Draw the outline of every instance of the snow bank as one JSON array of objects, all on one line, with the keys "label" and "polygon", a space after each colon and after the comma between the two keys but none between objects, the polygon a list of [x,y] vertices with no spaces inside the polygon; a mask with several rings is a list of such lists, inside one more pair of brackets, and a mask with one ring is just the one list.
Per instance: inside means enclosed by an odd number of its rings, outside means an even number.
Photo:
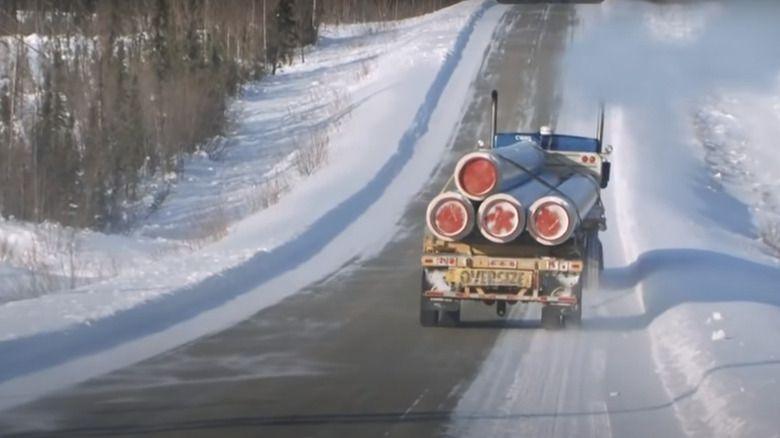
[{"label": "snow bank", "polygon": [[[0,369],[0,406],[10,407],[43,393],[145,358],[230,325],[278,301],[343,265],[355,256],[378,250],[392,238],[405,205],[422,187],[448,146],[470,96],[470,89],[504,8],[493,8],[491,2],[467,1],[423,18],[376,58],[377,69],[362,85],[353,85],[354,101],[359,106],[334,142],[329,166],[300,182],[277,204],[238,223],[227,237],[191,256],[159,263],[139,277],[108,283],[83,294],[60,294],[33,301],[14,302],[0,308],[4,342],[0,344],[0,357],[7,358]],[[318,68],[311,61],[288,72],[289,82],[280,76],[278,86],[306,88],[313,81],[295,82],[307,68],[313,73],[331,70],[326,61]],[[331,41],[323,51],[323,58],[343,60],[351,55],[351,43],[336,52],[338,41]],[[192,286],[179,290],[174,286],[190,281]],[[261,110],[247,125],[264,118]],[[350,81],[353,73],[345,73],[344,85]],[[240,141],[253,143],[249,133]],[[74,326],[74,321],[90,322]]]},{"label": "snow bank", "polygon": [[758,237],[767,247],[767,254],[773,257],[780,257],[780,157],[780,147],[777,142],[780,137],[780,74],[778,74],[774,84],[761,90],[736,90],[720,89],[701,100],[693,115],[697,130],[697,138],[701,145],[703,155],[709,169],[714,189],[726,191],[743,200],[750,208]]},{"label": "snow bank", "polygon": [[606,139],[615,146],[612,189],[616,205],[612,225],[618,228],[627,265],[607,269],[604,274],[604,294],[636,288],[645,313],[615,320],[613,326],[622,330],[648,330],[658,372],[684,431],[695,435],[766,436],[775,429],[776,398],[766,385],[777,369],[780,346],[769,341],[778,330],[780,270],[760,242],[761,224],[776,213],[780,150],[776,145],[778,118],[777,78],[780,71],[780,29],[773,23],[780,5],[765,3],[708,3],[666,6],[613,2],[608,9],[590,13],[588,31],[581,36],[570,56],[573,97],[592,102],[603,96],[610,105]]}]

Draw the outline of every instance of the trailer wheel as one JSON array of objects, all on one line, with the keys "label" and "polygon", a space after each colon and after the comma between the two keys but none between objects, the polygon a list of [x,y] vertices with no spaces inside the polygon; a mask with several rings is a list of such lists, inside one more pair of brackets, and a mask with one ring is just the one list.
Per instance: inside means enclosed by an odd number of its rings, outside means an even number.
[{"label": "trailer wheel", "polygon": [[419,310],[419,317],[421,326],[426,327],[432,327],[436,325],[437,319],[437,311],[431,304],[430,300],[422,295],[428,286],[426,278],[424,269],[421,274],[421,284]]},{"label": "trailer wheel", "polygon": [[603,256],[602,245],[598,236],[594,234],[589,237],[587,243],[585,251],[584,269],[582,283],[583,281],[584,290],[588,291],[598,289],[600,282],[600,274],[603,268]]},{"label": "trailer wheel", "polygon": [[570,324],[576,327],[580,327],[582,320],[582,307],[581,298],[580,298],[577,305],[570,307],[568,311],[565,316],[565,320],[566,326]]},{"label": "trailer wheel", "polygon": [[433,327],[437,326],[442,327],[457,327],[460,323],[460,310],[452,310],[438,309],[434,308],[430,301],[422,296],[419,311],[420,324],[424,327]]},{"label": "trailer wheel", "polygon": [[419,314],[420,322],[421,326],[426,327],[432,327],[436,325],[437,317],[437,311],[426,308],[425,302],[421,302],[420,307]]},{"label": "trailer wheel", "polygon": [[583,281],[581,280],[578,284],[574,286],[573,290],[573,294],[577,300],[577,304],[570,307],[566,309],[565,316],[565,321],[566,325],[580,326],[582,321],[583,290]]},{"label": "trailer wheel", "polygon": [[445,310],[438,310],[439,318],[438,325],[442,327],[457,327],[460,323],[460,310],[449,311]]},{"label": "trailer wheel", "polygon": [[563,320],[562,307],[548,304],[542,307],[541,317],[542,327],[546,330],[555,330],[560,329],[563,325]]},{"label": "trailer wheel", "polygon": [[433,303],[430,299],[423,296],[422,293],[430,287],[426,279],[425,271],[423,270],[421,278],[421,284],[419,312],[419,317],[421,326],[426,327],[432,327],[436,326],[445,327],[457,327],[460,323],[460,304],[448,303]]}]

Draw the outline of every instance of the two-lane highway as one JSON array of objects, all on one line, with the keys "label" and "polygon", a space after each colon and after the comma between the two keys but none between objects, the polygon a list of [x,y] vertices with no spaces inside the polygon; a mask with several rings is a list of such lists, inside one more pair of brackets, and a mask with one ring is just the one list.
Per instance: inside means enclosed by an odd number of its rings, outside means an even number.
[{"label": "two-lane highway", "polygon": [[[139,364],[90,381],[0,416],[0,435],[18,436],[72,436],[249,437],[435,436],[447,433],[452,411],[502,332],[501,324],[477,323],[466,329],[423,329],[418,322],[420,275],[419,261],[424,211],[429,199],[438,191],[450,174],[457,152],[446,159],[427,187],[409,206],[403,220],[404,235],[387,246],[379,256],[340,272],[234,327]],[[488,140],[490,89],[500,90],[500,129],[534,129],[543,123],[554,122],[558,100],[556,89],[557,62],[565,47],[574,18],[573,6],[521,6],[510,8],[497,30],[474,86],[474,98],[451,148],[459,153],[474,147],[478,139]],[[496,320],[492,308],[479,306],[466,312],[474,321]],[[515,354],[522,354],[530,345],[517,345]]]}]

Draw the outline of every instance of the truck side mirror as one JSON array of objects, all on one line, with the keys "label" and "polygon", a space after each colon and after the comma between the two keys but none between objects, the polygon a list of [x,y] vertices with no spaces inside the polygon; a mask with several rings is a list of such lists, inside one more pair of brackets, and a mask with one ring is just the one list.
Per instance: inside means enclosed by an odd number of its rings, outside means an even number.
[{"label": "truck side mirror", "polygon": [[611,163],[607,161],[603,161],[601,168],[601,176],[600,187],[603,189],[607,187],[609,182],[611,169]]}]

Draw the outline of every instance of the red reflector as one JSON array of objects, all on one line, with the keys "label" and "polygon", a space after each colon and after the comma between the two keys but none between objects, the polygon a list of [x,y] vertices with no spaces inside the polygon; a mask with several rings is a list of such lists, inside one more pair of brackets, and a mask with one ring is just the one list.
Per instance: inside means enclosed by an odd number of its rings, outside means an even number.
[{"label": "red reflector", "polygon": [[585,155],[584,154],[581,158],[581,159],[583,163],[587,163],[588,161],[588,157]]},{"label": "red reflector", "polygon": [[590,156],[589,160],[591,164],[592,163],[595,163],[596,159],[596,157],[594,156]]}]

